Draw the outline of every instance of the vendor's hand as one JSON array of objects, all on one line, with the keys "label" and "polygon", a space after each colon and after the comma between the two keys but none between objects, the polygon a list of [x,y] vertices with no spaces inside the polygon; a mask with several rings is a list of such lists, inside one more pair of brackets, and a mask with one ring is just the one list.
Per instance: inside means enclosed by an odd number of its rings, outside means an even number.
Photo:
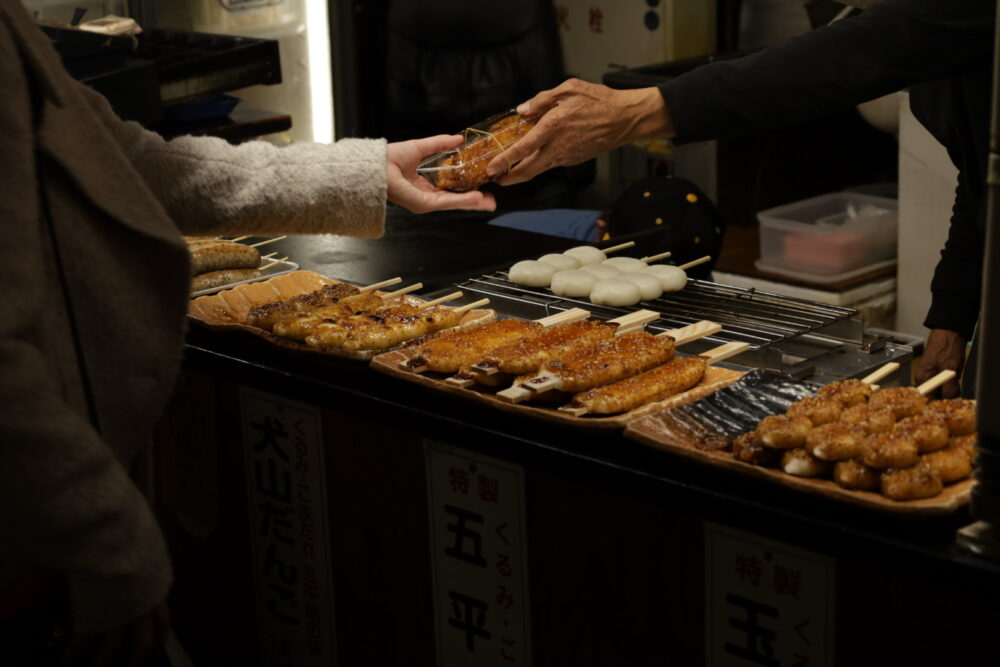
[{"label": "vendor's hand", "polygon": [[497,205],[492,195],[477,191],[454,193],[440,190],[431,185],[427,180],[417,174],[416,169],[422,159],[439,152],[456,148],[464,141],[461,135],[440,135],[422,139],[391,143],[387,147],[387,199],[415,213],[423,213],[440,210],[460,209],[493,211]]},{"label": "vendor's hand", "polygon": [[956,377],[945,384],[932,395],[944,398],[954,398],[960,396],[961,389],[959,378],[965,361],[966,341],[961,335],[953,331],[942,329],[933,329],[930,333],[919,366],[915,375],[915,380],[919,384],[924,382],[943,370],[952,370],[956,372]]},{"label": "vendor's hand", "polygon": [[504,186],[526,181],[553,167],[578,164],[633,140],[673,136],[672,124],[662,97],[657,88],[618,90],[571,78],[557,87],[540,93],[517,108],[518,112],[529,117],[540,117],[532,130],[490,162],[486,172]]},{"label": "vendor's hand", "polygon": [[145,667],[163,647],[170,624],[170,616],[166,603],[161,603],[151,611],[129,623],[100,634],[75,636],[70,641],[61,658],[61,663],[65,666],[103,667],[107,665],[126,665],[130,667]]}]

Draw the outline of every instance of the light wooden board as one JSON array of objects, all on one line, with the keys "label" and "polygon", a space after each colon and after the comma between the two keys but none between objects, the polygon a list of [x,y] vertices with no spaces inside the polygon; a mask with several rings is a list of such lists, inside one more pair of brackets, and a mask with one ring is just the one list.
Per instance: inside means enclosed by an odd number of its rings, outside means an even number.
[{"label": "light wooden board", "polygon": [[739,379],[744,373],[729,369],[709,366],[701,382],[690,390],[661,401],[650,403],[625,413],[610,416],[584,415],[579,417],[557,410],[569,400],[549,405],[536,402],[516,404],[497,398],[496,393],[506,387],[493,388],[477,385],[467,388],[462,388],[446,382],[448,375],[430,372],[418,374],[400,369],[398,365],[417,355],[417,350],[412,347],[381,354],[373,359],[371,365],[374,370],[416,384],[429,387],[465,399],[488,405],[502,411],[558,423],[578,428],[621,430],[631,420],[648,413],[696,400]]},{"label": "light wooden board", "polygon": [[828,479],[814,479],[793,476],[776,469],[757,466],[734,459],[729,451],[702,447],[677,435],[657,412],[629,422],[625,430],[626,437],[655,448],[753,477],[766,480],[788,488],[876,510],[914,516],[934,516],[952,513],[968,503],[974,479],[967,479],[947,486],[935,497],[920,500],[896,501],[874,492],[845,489]]},{"label": "light wooden board", "polygon": [[[282,300],[317,290],[326,285],[338,282],[314,272],[302,270],[281,275],[265,281],[245,284],[212,295],[200,297],[190,302],[188,316],[194,322],[213,330],[228,331],[244,331],[258,336],[280,347],[348,359],[367,360],[386,350],[349,351],[336,348],[320,348],[277,336],[263,329],[247,324],[249,312],[255,306]],[[442,331],[452,331],[480,325],[496,320],[496,312],[491,310],[471,310],[465,314],[459,325]],[[412,305],[423,304],[425,300],[409,295],[403,295],[400,299]],[[437,334],[432,334],[408,341],[403,345],[413,345],[424,341]],[[380,295],[386,292],[376,291]]]}]

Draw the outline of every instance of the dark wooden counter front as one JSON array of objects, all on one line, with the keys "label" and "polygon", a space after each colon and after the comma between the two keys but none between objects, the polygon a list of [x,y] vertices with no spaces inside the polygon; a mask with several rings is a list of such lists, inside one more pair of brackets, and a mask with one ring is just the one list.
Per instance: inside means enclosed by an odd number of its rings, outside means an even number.
[{"label": "dark wooden counter front", "polygon": [[[942,518],[906,520],[815,498],[655,451],[615,434],[601,436],[505,414],[369,371],[365,365],[279,350],[252,336],[191,330],[179,392],[158,433],[159,512],[175,555],[177,575],[174,597],[179,633],[199,664],[254,664],[265,654],[275,664],[335,664],[343,666],[456,664],[455,654],[471,665],[863,665],[1000,664],[1000,643],[992,632],[1000,620],[1000,568],[957,550],[954,531],[969,521],[966,511]],[[246,441],[250,394],[278,397],[293,407],[303,405],[317,417],[322,468],[312,479],[323,500],[307,510],[325,522],[311,527],[324,537],[276,531],[288,517],[271,505],[261,515],[262,476],[249,473],[263,460],[265,440]],[[521,518],[490,526],[488,512],[480,534],[469,508],[450,507],[446,552],[472,563],[482,557],[482,576],[505,577],[489,598],[449,584],[433,527],[439,516],[441,487],[429,462],[443,450],[469,456],[469,467],[452,469],[451,491],[458,491],[497,461],[519,479],[514,505]],[[301,588],[309,569],[280,568],[273,551],[306,540],[324,546],[315,557],[325,575]],[[521,547],[513,574],[495,536]],[[316,637],[317,645],[289,646],[287,636]],[[549,251],[532,249],[527,235],[514,259]],[[330,275],[364,282],[386,276],[381,268],[373,275]],[[283,618],[291,629],[284,639],[272,627]],[[520,621],[527,632],[509,630]],[[432,285],[434,276],[414,276]]]}]

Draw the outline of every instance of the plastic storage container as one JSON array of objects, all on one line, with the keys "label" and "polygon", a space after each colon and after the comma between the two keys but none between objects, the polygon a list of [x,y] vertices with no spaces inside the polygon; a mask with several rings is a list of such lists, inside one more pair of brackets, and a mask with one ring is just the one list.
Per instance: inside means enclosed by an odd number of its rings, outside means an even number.
[{"label": "plastic storage container", "polygon": [[535,122],[520,115],[513,109],[491,117],[463,131],[466,140],[457,148],[430,156],[420,163],[417,172],[437,188],[457,192],[472,191],[492,180],[486,175],[486,167],[495,157],[526,134],[533,126]]},{"label": "plastic storage container", "polygon": [[895,260],[897,249],[897,202],[893,199],[850,192],[840,192],[823,195],[759,212],[761,259],[756,263],[759,269],[820,282],[835,282],[891,264]]}]

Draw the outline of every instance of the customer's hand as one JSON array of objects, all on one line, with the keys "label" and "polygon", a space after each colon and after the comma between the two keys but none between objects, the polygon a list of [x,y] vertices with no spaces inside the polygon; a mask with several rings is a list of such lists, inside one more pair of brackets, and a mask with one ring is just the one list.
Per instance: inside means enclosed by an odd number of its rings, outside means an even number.
[{"label": "customer's hand", "polygon": [[130,667],[146,667],[157,653],[162,650],[170,624],[169,612],[165,601],[146,614],[127,624],[100,634],[74,636],[70,641],[62,656],[61,661],[64,666],[101,667],[108,665],[126,665]]},{"label": "customer's hand", "polygon": [[934,395],[938,395],[943,398],[950,398],[959,397],[961,390],[959,376],[965,363],[966,341],[961,335],[953,331],[942,329],[934,329],[930,332],[915,378],[918,384],[924,382],[943,370],[952,370],[956,372],[956,377],[942,386]]},{"label": "customer's hand", "polygon": [[440,210],[459,209],[493,211],[496,205],[493,195],[477,191],[455,193],[438,190],[416,172],[417,167],[422,159],[439,152],[456,148],[464,141],[461,135],[440,135],[432,137],[408,141],[389,143],[387,149],[387,199],[415,213],[423,213]]},{"label": "customer's hand", "polygon": [[518,106],[518,112],[529,117],[539,117],[535,128],[491,161],[486,172],[504,186],[526,181],[553,167],[578,164],[631,141],[657,137],[666,138],[674,134],[670,117],[660,93],[656,88],[617,90],[575,79],[570,79],[553,89],[544,91]]}]

